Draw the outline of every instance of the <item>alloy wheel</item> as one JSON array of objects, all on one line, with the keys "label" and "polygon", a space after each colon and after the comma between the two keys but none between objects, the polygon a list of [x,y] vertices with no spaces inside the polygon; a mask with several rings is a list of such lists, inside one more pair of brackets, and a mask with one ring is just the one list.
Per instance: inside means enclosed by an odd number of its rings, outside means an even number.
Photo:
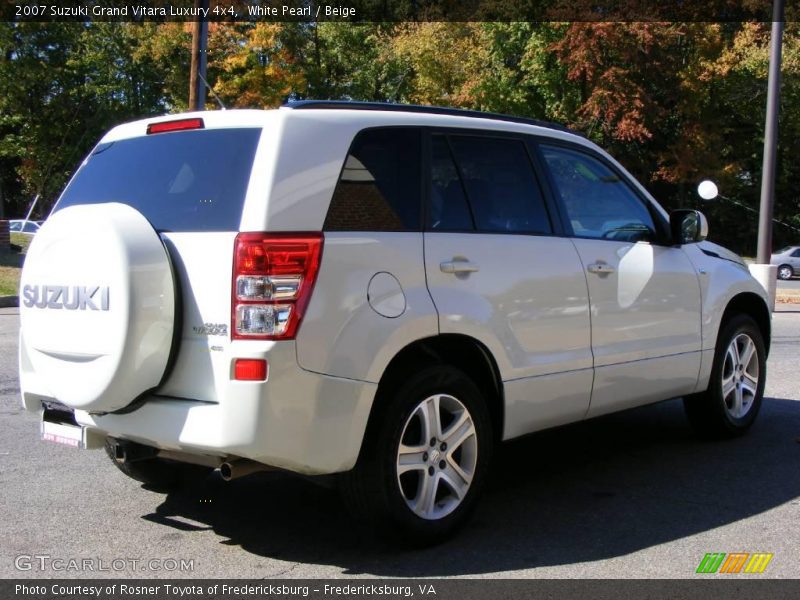
[{"label": "alloy wheel", "polygon": [[428,520],[438,520],[453,512],[462,502],[468,493],[477,466],[478,448],[476,429],[471,415],[463,403],[451,395],[438,394],[427,397],[416,406],[406,421],[397,451],[397,481],[402,495],[408,507],[419,517]]},{"label": "alloy wheel", "polygon": [[733,338],[726,351],[722,371],[722,395],[726,411],[732,418],[740,419],[746,415],[752,407],[758,389],[759,377],[759,359],[756,345],[747,333],[741,333]]}]

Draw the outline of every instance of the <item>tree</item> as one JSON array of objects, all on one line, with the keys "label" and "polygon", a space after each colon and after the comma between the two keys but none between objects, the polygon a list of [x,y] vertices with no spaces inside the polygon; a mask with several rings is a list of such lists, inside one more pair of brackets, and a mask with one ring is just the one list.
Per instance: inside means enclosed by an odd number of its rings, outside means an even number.
[{"label": "tree", "polygon": [[4,164],[3,189],[18,189],[18,195],[9,208],[11,213],[20,214],[31,197],[41,194],[37,215],[46,214],[80,161],[103,133],[114,124],[163,112],[171,106],[164,94],[160,63],[149,55],[137,53],[143,40],[142,25],[130,23],[0,23],[0,88],[5,91],[0,96],[0,160]]},{"label": "tree", "polygon": [[[208,81],[229,107],[275,107],[286,99],[319,98],[424,103],[508,113],[561,122],[606,147],[668,207],[699,206],[694,190],[700,178],[716,179],[723,193],[754,208],[758,206],[768,57],[768,27],[758,23],[660,23],[434,22],[388,23],[287,23],[247,22],[209,24]],[[12,213],[20,214],[33,194],[42,193],[45,213],[82,157],[106,129],[124,120],[186,109],[191,39],[189,23],[0,23],[0,193]],[[785,34],[776,216],[800,227],[800,109],[800,26],[789,19]],[[729,204],[702,205],[710,213],[713,238],[743,252],[753,252],[755,235],[751,216]],[[775,243],[796,242],[796,233],[776,225]],[[506,6],[500,2],[483,7],[491,12]],[[418,16],[413,2],[403,8]]]},{"label": "tree", "polygon": [[[721,169],[715,175],[720,184],[722,193],[754,208],[759,207],[769,52],[769,24],[745,23],[735,27],[717,58],[706,66],[704,78],[708,80],[711,93],[711,115],[721,132],[716,150],[721,157]],[[797,22],[787,22],[783,48],[781,106],[779,130],[775,217],[800,229],[800,166],[795,159],[800,150],[800,113],[797,108],[800,97],[800,28]],[[716,219],[726,230],[735,245],[743,252],[754,253],[756,240],[752,214],[724,202],[709,209]],[[776,246],[797,242],[799,233],[781,225],[774,225],[774,241]]]},{"label": "tree", "polygon": [[234,107],[271,108],[279,105],[290,93],[305,88],[305,79],[295,55],[280,41],[281,32],[286,26],[280,23],[259,22],[255,24],[247,23],[218,23],[211,26],[209,32],[209,72],[214,78],[213,88],[226,104]]},{"label": "tree", "polygon": [[306,43],[300,53],[306,74],[307,86],[304,97],[323,99],[355,99],[367,101],[396,101],[404,95],[410,84],[408,67],[391,52],[391,43],[395,25],[376,23],[352,24],[335,22],[314,23],[303,29]]},{"label": "tree", "polygon": [[430,104],[460,107],[471,107],[474,103],[473,87],[478,83],[476,77],[480,52],[476,32],[478,25],[473,23],[424,22],[400,24],[393,33],[388,49],[392,57],[402,65],[409,82],[402,96],[403,101],[420,104]]}]

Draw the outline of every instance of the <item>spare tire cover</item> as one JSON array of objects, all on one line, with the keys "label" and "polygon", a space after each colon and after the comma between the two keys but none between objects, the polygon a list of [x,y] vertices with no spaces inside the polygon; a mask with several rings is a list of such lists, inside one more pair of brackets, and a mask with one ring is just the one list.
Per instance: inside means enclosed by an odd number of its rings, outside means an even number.
[{"label": "spare tire cover", "polygon": [[57,400],[71,407],[99,413],[122,409],[143,393],[158,386],[168,366],[174,331],[176,293],[169,255],[159,236],[144,216],[129,206],[117,203],[72,206],[54,213],[35,236],[28,251],[21,277],[20,315],[22,336],[33,367]]}]

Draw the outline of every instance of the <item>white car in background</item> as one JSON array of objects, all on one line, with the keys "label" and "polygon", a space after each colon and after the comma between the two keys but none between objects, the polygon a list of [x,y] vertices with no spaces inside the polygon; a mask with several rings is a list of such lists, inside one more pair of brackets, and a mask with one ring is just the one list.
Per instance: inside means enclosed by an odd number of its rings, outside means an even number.
[{"label": "white car in background", "polygon": [[789,246],[774,253],[771,258],[771,264],[778,266],[777,275],[779,279],[786,280],[790,279],[800,273],[800,246]]},{"label": "white car in background", "polygon": [[40,230],[40,224],[35,221],[27,221],[19,219],[17,220],[9,220],[9,231],[15,233],[20,233],[26,235],[34,235]]},{"label": "white car in background", "polygon": [[117,467],[136,480],[166,487],[179,481],[187,469],[216,470],[227,480],[270,468],[316,476],[335,474],[352,513],[384,531],[425,543],[443,539],[465,522],[484,486],[495,443],[547,428],[681,396],[690,420],[704,435],[740,436],[754,423],[763,397],[771,324],[766,293],[737,255],[704,241],[708,224],[697,210],[666,212],[612,157],[590,141],[556,125],[505,116],[431,107],[306,101],[267,111],[216,111],[167,116],[120,125],[105,135],[80,167],[30,246],[21,279],[20,381],[24,408],[41,414],[42,438],[80,447],[104,447]]}]

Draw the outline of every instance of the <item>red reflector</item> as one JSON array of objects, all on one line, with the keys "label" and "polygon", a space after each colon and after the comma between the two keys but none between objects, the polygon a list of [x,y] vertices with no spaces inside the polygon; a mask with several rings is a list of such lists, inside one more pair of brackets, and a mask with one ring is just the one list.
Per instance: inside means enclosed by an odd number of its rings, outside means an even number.
[{"label": "red reflector", "polygon": [[234,379],[242,381],[266,381],[268,372],[267,361],[262,359],[236,359],[234,367]]},{"label": "red reflector", "polygon": [[151,134],[187,130],[204,128],[204,123],[202,118],[191,118],[187,119],[183,119],[149,124],[147,127],[147,135]]}]

